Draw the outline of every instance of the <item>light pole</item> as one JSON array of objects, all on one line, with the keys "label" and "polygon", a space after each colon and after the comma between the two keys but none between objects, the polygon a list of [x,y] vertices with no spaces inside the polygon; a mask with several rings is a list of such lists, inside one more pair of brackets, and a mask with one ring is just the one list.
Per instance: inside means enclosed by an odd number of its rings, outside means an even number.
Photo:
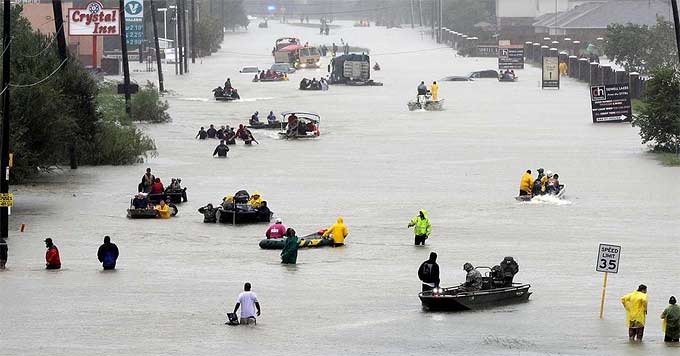
[{"label": "light pole", "polygon": [[[177,16],[175,15],[175,34],[173,41],[174,47],[174,58],[175,70],[177,76],[179,74],[178,65],[178,40],[177,42],[178,36],[178,25]],[[172,9],[176,9],[176,6],[171,6],[168,8]],[[175,10],[175,14],[178,13]]]},{"label": "light pole", "polygon": [[159,12],[163,12],[164,20],[164,39],[168,40],[167,39],[167,12],[168,8],[160,8],[156,10]]}]

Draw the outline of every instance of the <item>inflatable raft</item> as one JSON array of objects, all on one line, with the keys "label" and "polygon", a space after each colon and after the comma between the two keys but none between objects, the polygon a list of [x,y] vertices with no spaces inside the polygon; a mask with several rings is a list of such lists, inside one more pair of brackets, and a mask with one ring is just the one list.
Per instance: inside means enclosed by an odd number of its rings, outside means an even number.
[{"label": "inflatable raft", "polygon": [[[299,248],[312,248],[330,246],[333,244],[333,240],[329,238],[322,238],[323,231],[315,233],[300,238]],[[279,239],[264,239],[259,242],[259,246],[263,249],[274,250],[282,250],[285,244],[285,238],[281,238]]]}]

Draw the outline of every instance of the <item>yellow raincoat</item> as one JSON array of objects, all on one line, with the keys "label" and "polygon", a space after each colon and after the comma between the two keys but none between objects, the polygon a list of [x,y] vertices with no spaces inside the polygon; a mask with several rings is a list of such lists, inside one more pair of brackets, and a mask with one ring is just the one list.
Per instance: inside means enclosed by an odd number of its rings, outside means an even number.
[{"label": "yellow raincoat", "polygon": [[[263,201],[263,200],[259,192],[254,192],[249,201],[250,205],[254,208],[259,208],[261,205]],[[254,197],[258,196],[257,197],[257,198]]]},{"label": "yellow raincoat", "polygon": [[626,320],[628,327],[640,327],[645,325],[647,310],[647,294],[639,291],[635,291],[622,297],[621,301],[627,313]]},{"label": "yellow raincoat", "polygon": [[434,83],[433,83],[430,90],[432,97],[433,101],[437,101],[438,99],[438,84]]},{"label": "yellow raincoat", "polygon": [[527,192],[531,194],[534,181],[533,176],[529,173],[525,172],[521,178],[520,185],[520,190],[523,191]]},{"label": "yellow raincoat", "polygon": [[338,217],[337,223],[333,225],[329,228],[326,231],[321,237],[326,237],[330,235],[336,244],[344,244],[345,239],[348,234],[348,230],[343,221],[343,217]]},{"label": "yellow raincoat", "polygon": [[167,219],[171,217],[171,213],[170,212],[169,207],[166,203],[165,205],[157,205],[155,208],[156,211],[157,209],[160,218]]}]

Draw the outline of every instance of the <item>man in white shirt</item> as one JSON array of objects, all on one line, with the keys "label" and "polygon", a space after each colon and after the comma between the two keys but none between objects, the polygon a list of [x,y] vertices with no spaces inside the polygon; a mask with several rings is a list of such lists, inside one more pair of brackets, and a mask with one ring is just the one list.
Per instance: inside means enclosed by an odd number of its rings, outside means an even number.
[{"label": "man in white shirt", "polygon": [[236,314],[240,306],[241,309],[240,324],[250,325],[248,324],[256,324],[256,316],[260,316],[261,312],[260,306],[259,302],[255,293],[251,291],[251,284],[247,282],[244,286],[244,292],[241,292],[238,297],[236,303],[233,313]]}]

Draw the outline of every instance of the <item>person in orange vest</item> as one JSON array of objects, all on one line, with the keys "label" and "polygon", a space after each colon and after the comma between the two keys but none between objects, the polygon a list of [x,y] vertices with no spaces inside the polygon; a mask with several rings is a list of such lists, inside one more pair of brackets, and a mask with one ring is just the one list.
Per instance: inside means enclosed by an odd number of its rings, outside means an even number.
[{"label": "person in orange vest", "polygon": [[60,257],[58,248],[53,244],[52,238],[46,238],[44,241],[46,245],[47,250],[46,255],[46,269],[61,269],[61,264]]}]

